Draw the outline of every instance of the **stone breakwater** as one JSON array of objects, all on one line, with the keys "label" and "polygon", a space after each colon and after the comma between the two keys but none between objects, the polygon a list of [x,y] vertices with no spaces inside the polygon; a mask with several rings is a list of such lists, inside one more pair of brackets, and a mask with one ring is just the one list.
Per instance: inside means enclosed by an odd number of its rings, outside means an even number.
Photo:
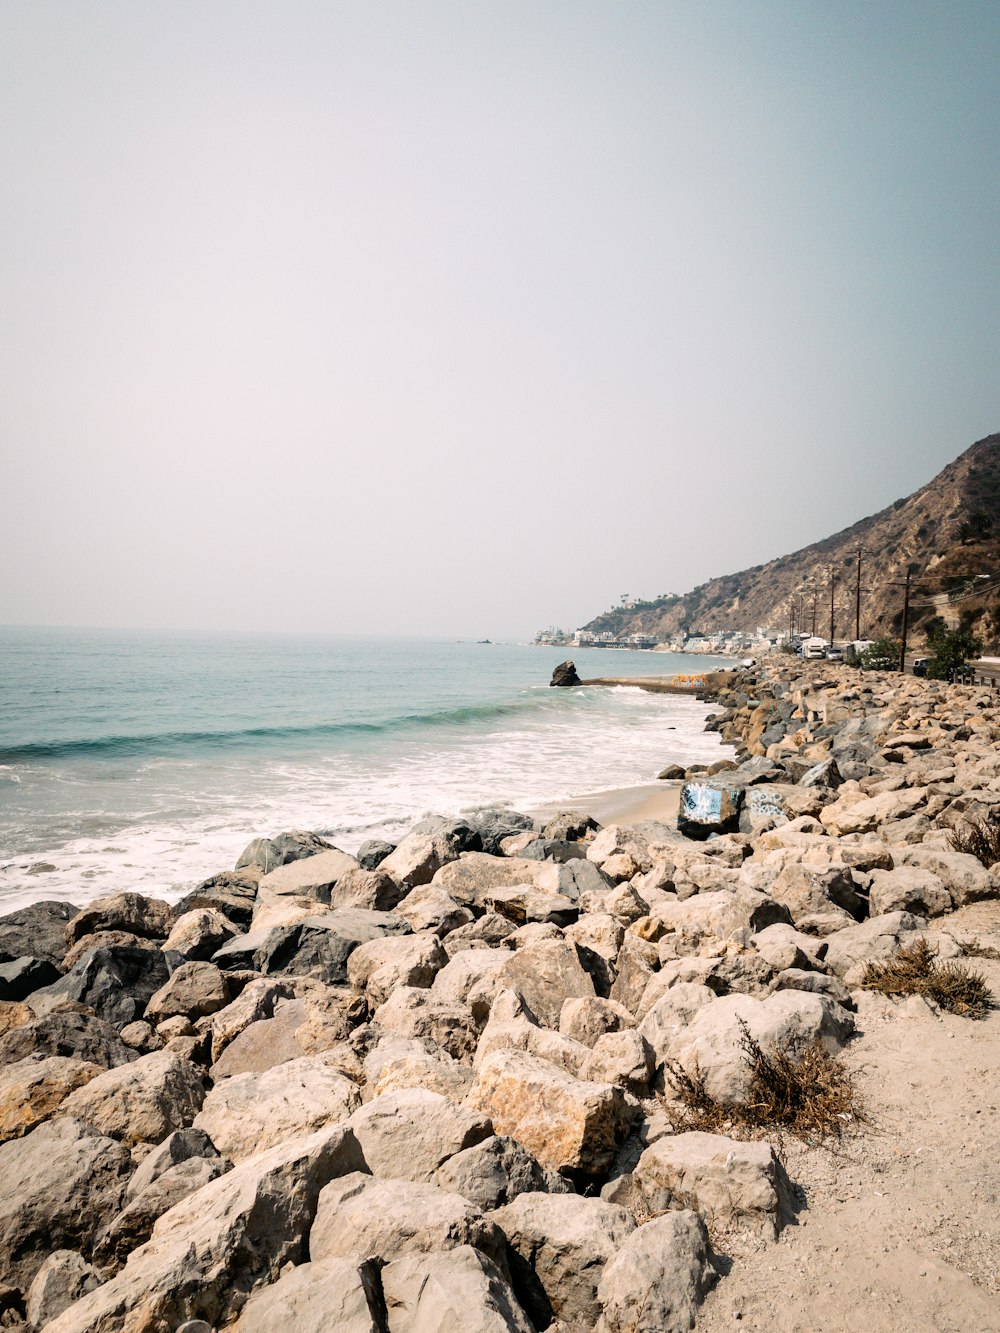
[{"label": "stone breakwater", "polygon": [[1000,809],[1000,699],[989,691],[781,663],[725,681],[711,725],[737,746],[738,761],[685,777],[678,825],[598,826],[586,815],[562,812],[544,825],[504,809],[419,824],[397,845],[368,843],[352,858],[307,832],[260,840],[175,906],[127,892],[76,909],[42,902],[0,920],[0,1326],[64,1333],[204,1333],[211,1329],[406,1333],[437,1329],[623,1333],[693,1328],[702,1302],[743,1243],[772,1247],[801,1202],[777,1145],[679,1129],[667,1062],[699,1075],[716,1101],[736,1107],[751,1094],[741,1034],[795,1053],[818,1041],[830,1054],[848,1048],[861,1017],[863,967],[924,936],[946,958],[962,951],[947,922],[967,904],[1000,895],[1000,868],[952,850],[951,830]]}]

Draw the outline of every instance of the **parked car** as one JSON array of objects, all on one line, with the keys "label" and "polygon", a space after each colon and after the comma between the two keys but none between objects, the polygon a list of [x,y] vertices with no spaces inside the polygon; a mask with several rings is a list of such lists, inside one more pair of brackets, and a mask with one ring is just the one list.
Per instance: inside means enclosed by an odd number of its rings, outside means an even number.
[{"label": "parked car", "polygon": [[912,670],[914,676],[926,677],[928,672],[929,659],[925,657],[914,659]]},{"label": "parked car", "polygon": [[832,646],[826,650],[825,656],[827,660],[836,661],[844,661],[844,654],[842,649],[838,647]]}]

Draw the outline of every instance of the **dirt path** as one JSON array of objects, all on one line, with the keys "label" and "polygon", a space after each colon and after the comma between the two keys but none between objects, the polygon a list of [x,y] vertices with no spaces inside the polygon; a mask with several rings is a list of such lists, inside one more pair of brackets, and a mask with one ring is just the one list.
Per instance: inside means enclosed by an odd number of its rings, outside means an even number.
[{"label": "dirt path", "polygon": [[[874,1122],[869,1131],[849,1137],[835,1153],[787,1142],[781,1154],[792,1180],[805,1192],[805,1206],[776,1244],[748,1242],[727,1249],[733,1268],[707,1300],[697,1323],[699,1333],[736,1328],[781,1333],[979,1333],[1000,1329],[1000,1008],[981,1023],[935,1013],[918,998],[900,1004],[864,994],[859,1005],[857,1036],[847,1056]],[[947,917],[949,933],[1000,949],[1000,904],[981,902]],[[981,971],[1000,1000],[1000,960],[970,959],[968,964]]]}]

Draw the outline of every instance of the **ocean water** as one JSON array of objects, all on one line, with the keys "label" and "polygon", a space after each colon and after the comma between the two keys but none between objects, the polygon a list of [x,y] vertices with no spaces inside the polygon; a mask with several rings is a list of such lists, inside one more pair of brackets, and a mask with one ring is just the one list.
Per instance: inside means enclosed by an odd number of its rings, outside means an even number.
[{"label": "ocean water", "polygon": [[[519,645],[395,639],[0,628],[0,912],[43,897],[80,902],[124,888],[176,897],[201,878],[232,866],[249,839],[295,827],[316,830],[347,851],[373,835],[397,839],[411,823],[431,812],[457,813],[497,802],[524,809],[650,780],[667,763],[711,762],[722,754],[718,735],[703,731],[707,707],[693,699],[645,693],[633,688],[550,689],[547,680],[569,650]],[[642,652],[575,649],[571,653],[582,676],[663,674],[707,670],[721,659]]]}]

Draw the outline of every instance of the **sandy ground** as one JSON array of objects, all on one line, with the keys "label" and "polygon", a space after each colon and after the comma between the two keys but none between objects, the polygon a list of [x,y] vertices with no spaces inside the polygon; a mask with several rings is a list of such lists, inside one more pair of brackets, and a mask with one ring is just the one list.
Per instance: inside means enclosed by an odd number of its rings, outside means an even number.
[{"label": "sandy ground", "polygon": [[637,786],[590,793],[557,805],[540,808],[529,812],[542,818],[550,817],[560,809],[578,810],[591,815],[603,825],[613,824],[626,825],[652,820],[673,824],[676,820],[679,804],[680,782],[662,781]]},{"label": "sandy ground", "polygon": [[[917,998],[898,1003],[865,993],[859,1002],[858,1029],[847,1055],[873,1123],[849,1137],[834,1151],[806,1147],[793,1140],[775,1146],[801,1196],[799,1213],[775,1244],[716,1242],[731,1270],[707,1299],[696,1327],[702,1333],[738,1328],[770,1333],[976,1333],[1000,1329],[1000,1007],[980,1022],[935,1013]],[[950,934],[1000,948],[1000,903],[972,904],[944,920]],[[970,958],[969,965],[982,972],[1000,1000],[1000,961]]]}]

